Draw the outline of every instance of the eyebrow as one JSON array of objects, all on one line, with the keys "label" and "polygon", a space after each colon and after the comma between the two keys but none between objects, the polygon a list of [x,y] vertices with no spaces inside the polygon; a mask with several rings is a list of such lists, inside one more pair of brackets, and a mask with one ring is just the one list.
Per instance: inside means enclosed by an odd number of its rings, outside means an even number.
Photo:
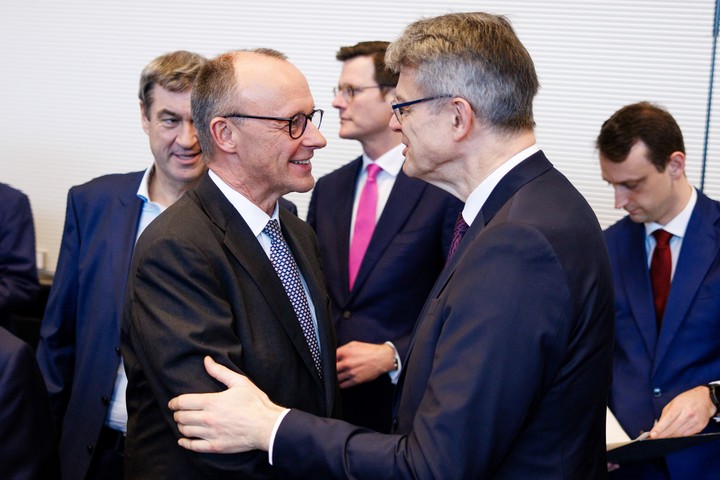
[{"label": "eyebrow", "polygon": [[159,116],[171,116],[179,118],[182,118],[182,115],[167,109],[164,109],[157,112],[158,117]]}]

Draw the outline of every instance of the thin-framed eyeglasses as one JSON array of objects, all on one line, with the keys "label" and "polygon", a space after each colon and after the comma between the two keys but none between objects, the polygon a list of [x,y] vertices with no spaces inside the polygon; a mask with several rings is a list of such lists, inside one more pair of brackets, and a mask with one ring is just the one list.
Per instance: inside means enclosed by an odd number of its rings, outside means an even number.
[{"label": "thin-framed eyeglasses", "polygon": [[356,94],[360,93],[366,89],[381,88],[386,88],[390,86],[384,85],[377,85],[369,86],[357,87],[350,85],[340,85],[333,88],[333,93],[336,97],[339,93],[343,95],[344,100],[348,103],[352,102]]},{"label": "thin-framed eyeglasses", "polygon": [[395,100],[391,101],[391,107],[399,123],[402,123],[403,117],[407,112],[407,107],[417,104],[425,102],[442,98],[451,98],[455,95],[445,94],[441,94],[443,95],[438,95],[419,99],[401,103],[397,103]]},{"label": "thin-framed eyeglasses", "polygon": [[291,138],[296,139],[300,138],[305,132],[307,126],[308,120],[313,123],[318,130],[321,126],[324,113],[324,110],[320,109],[314,109],[310,114],[298,113],[288,118],[283,117],[261,116],[234,113],[221,116],[224,118],[243,118],[278,121],[284,121],[288,122],[288,131]]}]

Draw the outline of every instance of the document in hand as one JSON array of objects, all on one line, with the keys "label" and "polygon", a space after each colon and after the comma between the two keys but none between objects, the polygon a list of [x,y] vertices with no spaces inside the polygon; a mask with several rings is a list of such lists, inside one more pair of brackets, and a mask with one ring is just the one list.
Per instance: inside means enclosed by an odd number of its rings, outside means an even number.
[{"label": "document in hand", "polygon": [[620,464],[649,461],[661,457],[678,450],[714,440],[720,439],[720,433],[697,434],[691,436],[657,439],[648,439],[649,432],[645,432],[632,441],[621,427],[609,408],[607,411],[606,430],[607,458],[608,463]]}]

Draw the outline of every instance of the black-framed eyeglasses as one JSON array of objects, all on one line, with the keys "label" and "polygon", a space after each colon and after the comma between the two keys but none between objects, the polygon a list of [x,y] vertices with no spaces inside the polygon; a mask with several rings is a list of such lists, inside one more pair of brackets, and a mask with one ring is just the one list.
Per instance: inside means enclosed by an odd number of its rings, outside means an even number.
[{"label": "black-framed eyeglasses", "polygon": [[322,119],[325,111],[321,109],[314,109],[310,114],[298,113],[288,118],[281,117],[263,116],[250,115],[233,113],[221,116],[224,118],[243,118],[278,121],[288,121],[288,133],[292,139],[298,139],[304,134],[309,119],[318,130],[322,123]]},{"label": "black-framed eyeglasses", "polygon": [[340,85],[333,88],[333,92],[334,96],[341,94],[346,102],[350,103],[354,99],[355,95],[367,89],[380,88],[388,88],[391,86],[385,85],[375,85],[371,86],[357,87],[350,85]]},{"label": "black-framed eyeglasses", "polygon": [[403,116],[407,113],[407,107],[417,104],[425,102],[442,98],[451,98],[455,95],[445,94],[441,94],[443,95],[438,95],[419,99],[401,103],[397,103],[395,100],[391,101],[391,107],[399,123],[402,123]]}]

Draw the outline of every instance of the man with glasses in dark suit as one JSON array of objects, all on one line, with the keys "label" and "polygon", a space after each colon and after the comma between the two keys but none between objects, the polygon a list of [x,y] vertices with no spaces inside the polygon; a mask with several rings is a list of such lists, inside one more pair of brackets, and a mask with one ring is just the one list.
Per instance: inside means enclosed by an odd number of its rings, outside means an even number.
[{"label": "man with glasses in dark suit", "polygon": [[336,415],[335,344],[324,277],[317,255],[315,236],[310,226],[278,205],[281,194],[310,191],[314,183],[311,161],[315,150],[327,145],[319,129],[324,113],[316,108],[305,76],[281,53],[268,49],[228,52],[208,62],[199,73],[192,92],[192,113],[209,170],[194,188],[145,230],[136,247],[129,277],[122,336],[122,348],[128,379],[128,433],[126,445],[126,479],[282,478],[259,451],[227,456],[199,454],[179,448],[176,441],[181,437],[167,404],[171,397],[188,390],[214,392],[223,387],[205,374],[202,359],[207,354],[234,371],[248,375],[266,390],[274,401],[325,416]]}]

